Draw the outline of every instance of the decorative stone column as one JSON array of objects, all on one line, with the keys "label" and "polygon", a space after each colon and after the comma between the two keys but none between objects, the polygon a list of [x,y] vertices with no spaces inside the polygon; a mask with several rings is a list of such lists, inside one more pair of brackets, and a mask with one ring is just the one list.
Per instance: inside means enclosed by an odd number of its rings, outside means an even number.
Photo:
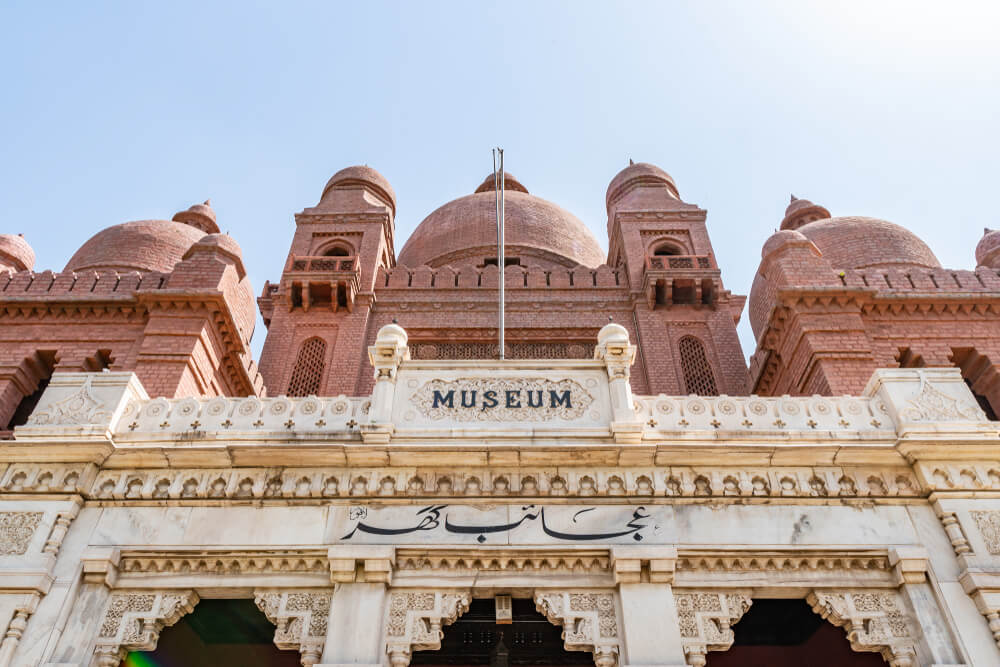
[{"label": "decorative stone column", "polygon": [[[81,556],[82,578],[64,628],[59,636],[56,648],[48,663],[56,665],[69,664],[88,666],[100,659],[95,654],[95,641],[99,641],[105,633],[104,624],[113,588],[117,580],[121,552],[115,547],[87,547]],[[117,652],[109,646],[114,634],[103,638],[105,664],[112,664],[110,654]]]},{"label": "decorative stone column", "polygon": [[621,641],[624,665],[685,665],[684,652],[678,622],[677,608],[672,587],[677,556],[676,548],[671,546],[653,547],[611,547],[611,564],[618,590],[622,613]]},{"label": "decorative stone column", "polygon": [[630,382],[630,370],[636,358],[636,347],[630,344],[628,333],[623,326],[610,322],[598,332],[598,342],[594,354],[595,359],[604,361],[608,372],[612,413],[611,430],[617,443],[641,442],[643,424],[636,417]]},{"label": "decorative stone column", "polygon": [[0,644],[0,667],[7,667],[11,664],[14,654],[27,626],[28,619],[35,611],[41,596],[38,592],[19,594],[20,599],[14,607],[14,614],[7,626]]},{"label": "decorative stone column", "polygon": [[409,360],[410,354],[407,345],[408,337],[404,329],[396,324],[389,324],[379,330],[374,344],[368,348],[369,359],[374,369],[375,383],[373,390],[368,424],[362,423],[360,429],[364,442],[383,443],[388,442],[393,432],[392,411],[396,380],[400,362]]},{"label": "decorative stone column", "polygon": [[383,661],[384,620],[388,587],[391,581],[395,550],[388,546],[336,546],[328,550],[331,580],[336,586],[336,591],[331,597],[326,638],[322,653],[322,664],[315,667],[330,667],[334,665],[380,665]]}]

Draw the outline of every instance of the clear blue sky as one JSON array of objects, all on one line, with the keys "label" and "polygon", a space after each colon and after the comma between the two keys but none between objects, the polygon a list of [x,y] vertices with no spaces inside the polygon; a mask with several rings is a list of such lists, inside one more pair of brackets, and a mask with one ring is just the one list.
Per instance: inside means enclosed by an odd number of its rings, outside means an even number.
[{"label": "clear blue sky", "polygon": [[[162,218],[210,196],[222,227],[240,242],[255,289],[279,277],[293,229],[293,213],[315,203],[329,175],[348,164],[367,163],[386,175],[398,194],[397,246],[431,210],[472,190],[491,168],[490,147],[503,145],[508,167],[533,193],[558,203],[585,220],[606,248],[604,197],[608,181],[631,159],[656,163],[674,176],[684,199],[707,209],[709,228],[727,288],[747,294],[762,243],[779,223],[790,192],[823,204],[836,215],[873,215],[906,225],[928,242],[946,267],[973,268],[973,249],[985,226],[1000,226],[996,197],[1000,173],[1000,2],[584,2],[192,2],[8,2],[0,6],[0,71],[2,75],[0,191],[0,233],[24,233],[38,255],[36,268],[60,270],[77,247],[102,227],[134,219]],[[746,315],[740,329],[745,353],[754,351]],[[259,323],[253,346],[258,352],[265,332]]]}]

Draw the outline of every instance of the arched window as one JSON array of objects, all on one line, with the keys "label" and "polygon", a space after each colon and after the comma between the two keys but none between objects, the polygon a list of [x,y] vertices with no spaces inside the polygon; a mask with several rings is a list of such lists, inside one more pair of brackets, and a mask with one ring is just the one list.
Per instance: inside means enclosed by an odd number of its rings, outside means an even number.
[{"label": "arched window", "polygon": [[654,249],[653,256],[673,256],[682,255],[683,253],[681,249],[672,243],[661,243]]},{"label": "arched window", "polygon": [[684,336],[679,342],[680,359],[687,393],[705,396],[711,396],[718,395],[717,385],[702,342],[693,336]]},{"label": "arched window", "polygon": [[289,396],[299,397],[317,394],[324,374],[326,347],[325,341],[320,338],[311,338],[303,342],[300,348],[287,392]]},{"label": "arched window", "polygon": [[322,250],[322,256],[333,257],[344,257],[354,255],[353,249],[350,245],[342,241],[337,241]]}]

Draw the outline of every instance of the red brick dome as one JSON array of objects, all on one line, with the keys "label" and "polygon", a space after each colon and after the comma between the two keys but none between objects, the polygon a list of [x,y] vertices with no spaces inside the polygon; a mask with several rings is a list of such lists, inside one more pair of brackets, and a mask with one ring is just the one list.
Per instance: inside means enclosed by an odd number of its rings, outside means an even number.
[{"label": "red brick dome", "polygon": [[192,245],[205,236],[203,231],[191,225],[173,221],[155,220],[144,220],[119,224],[100,231],[81,246],[66,265],[65,271],[100,270],[170,272]]},{"label": "red brick dome", "polygon": [[679,193],[674,180],[667,172],[653,164],[645,163],[630,163],[630,165],[618,173],[609,184],[606,195],[606,205],[608,209],[616,202],[633,189],[646,187],[666,189],[672,198],[679,199]]},{"label": "red brick dome", "polygon": [[387,179],[376,170],[366,165],[358,165],[345,168],[335,173],[328,181],[321,196],[321,203],[331,190],[343,189],[364,188],[370,191],[387,206],[391,209],[394,216],[396,208],[396,197],[393,189]]},{"label": "red brick dome", "polygon": [[1000,230],[993,230],[985,227],[984,233],[975,250],[975,255],[978,266],[986,266],[992,268],[1000,268]]},{"label": "red brick dome", "polygon": [[0,270],[11,269],[18,271],[30,270],[34,267],[35,257],[34,251],[21,235],[5,234],[0,234]]},{"label": "red brick dome", "polygon": [[834,269],[855,269],[900,266],[940,267],[940,263],[929,247],[912,232],[896,224],[876,218],[854,216],[830,218],[811,222],[798,228],[799,232],[815,244]]},{"label": "red brick dome", "polygon": [[[506,253],[508,257],[521,256],[521,264],[531,264],[524,259],[535,259],[568,266],[579,265],[594,267],[604,263],[606,255],[588,228],[575,216],[559,206],[531,194],[508,173],[505,177],[505,231]],[[491,173],[475,193],[449,202],[431,213],[410,236],[399,255],[398,263],[409,266],[429,265],[437,266],[474,260],[481,264],[485,257],[497,257],[496,204]]]}]

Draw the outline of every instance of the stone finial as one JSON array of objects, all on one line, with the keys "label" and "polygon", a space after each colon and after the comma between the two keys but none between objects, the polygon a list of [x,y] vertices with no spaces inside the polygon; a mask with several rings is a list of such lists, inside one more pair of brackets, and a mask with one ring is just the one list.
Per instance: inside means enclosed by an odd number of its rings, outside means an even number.
[{"label": "stone finial", "polygon": [[216,215],[210,204],[210,200],[206,199],[204,203],[200,204],[196,204],[185,210],[177,213],[173,216],[172,221],[179,222],[190,225],[201,230],[207,234],[216,234],[221,231],[216,222]]}]

